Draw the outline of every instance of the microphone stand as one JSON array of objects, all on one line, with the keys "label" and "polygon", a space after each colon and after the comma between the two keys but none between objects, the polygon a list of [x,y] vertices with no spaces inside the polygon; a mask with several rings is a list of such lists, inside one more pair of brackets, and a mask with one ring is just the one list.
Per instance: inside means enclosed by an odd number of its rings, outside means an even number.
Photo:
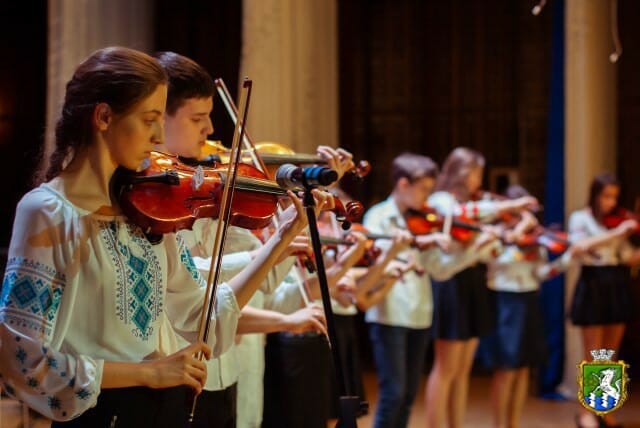
[{"label": "microphone stand", "polygon": [[357,416],[361,409],[366,409],[369,404],[360,401],[360,397],[352,395],[342,371],[341,362],[337,339],[335,323],[333,315],[325,268],[322,256],[321,243],[317,225],[316,216],[314,208],[315,204],[315,200],[311,191],[313,187],[304,183],[304,189],[303,203],[307,216],[310,235],[316,263],[318,279],[321,292],[324,311],[328,329],[330,346],[340,393],[339,402],[339,417],[335,428],[357,428]]}]

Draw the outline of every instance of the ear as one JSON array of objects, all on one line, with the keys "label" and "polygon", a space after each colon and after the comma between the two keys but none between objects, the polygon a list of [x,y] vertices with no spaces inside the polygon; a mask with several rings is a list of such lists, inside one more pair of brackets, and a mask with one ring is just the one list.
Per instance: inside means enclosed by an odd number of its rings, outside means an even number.
[{"label": "ear", "polygon": [[411,183],[407,177],[402,177],[398,179],[397,184],[398,189],[405,189],[410,186]]},{"label": "ear", "polygon": [[99,131],[106,131],[108,128],[112,119],[112,111],[109,105],[105,103],[99,103],[94,109],[93,116],[93,120],[94,124]]}]

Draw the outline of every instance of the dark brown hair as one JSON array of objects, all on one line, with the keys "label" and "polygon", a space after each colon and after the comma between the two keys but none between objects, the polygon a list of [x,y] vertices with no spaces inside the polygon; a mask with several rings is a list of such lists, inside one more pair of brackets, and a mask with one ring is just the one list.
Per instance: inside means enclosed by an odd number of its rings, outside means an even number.
[{"label": "dark brown hair", "polygon": [[182,55],[172,52],[160,52],[153,54],[165,70],[169,78],[169,85],[166,110],[167,114],[172,115],[182,106],[187,99],[213,97],[215,93],[215,84],[209,73],[201,66],[194,61]]},{"label": "dark brown hair", "polygon": [[109,47],[95,51],[77,67],[71,79],[67,84],[63,107],[55,129],[55,148],[48,160],[48,165],[42,165],[37,181],[49,181],[63,170],[64,163],[80,149],[89,146],[92,142],[92,117],[95,107],[102,102],[107,104],[115,114],[124,114],[139,102],[153,93],[159,85],[167,83],[167,77],[163,69],[155,59],[145,53],[125,47]]},{"label": "dark brown hair", "polygon": [[485,160],[482,154],[474,150],[464,147],[458,147],[451,152],[445,161],[443,165],[442,171],[438,178],[435,188],[436,191],[446,191],[452,193],[461,200],[468,200],[470,195],[466,186],[466,181],[472,169],[485,166]]},{"label": "dark brown hair", "polygon": [[420,178],[427,177],[436,178],[438,173],[438,165],[429,157],[408,152],[404,152],[396,157],[393,161],[390,170],[391,177],[394,187],[401,178],[407,178],[412,183]]},{"label": "dark brown hair", "polygon": [[620,187],[619,181],[617,179],[612,173],[605,172],[598,175],[592,180],[590,188],[588,204],[595,219],[601,219],[603,214],[599,206],[598,198],[606,186],[613,186]]}]

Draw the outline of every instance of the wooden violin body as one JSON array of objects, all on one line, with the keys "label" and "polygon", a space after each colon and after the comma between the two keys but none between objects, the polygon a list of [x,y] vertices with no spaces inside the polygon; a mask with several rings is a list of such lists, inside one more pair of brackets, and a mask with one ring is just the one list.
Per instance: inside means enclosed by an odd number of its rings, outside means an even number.
[{"label": "wooden violin body", "polygon": [[[213,167],[194,166],[183,163],[177,156],[152,151],[148,167],[142,172],[133,172],[120,169],[114,175],[111,185],[112,197],[119,203],[124,214],[147,233],[158,234],[168,233],[183,229],[190,229],[197,218],[218,218],[227,165],[223,164]],[[276,213],[278,198],[287,196],[286,191],[272,181],[266,179],[263,173],[251,165],[240,163],[234,189],[235,194],[231,206],[230,224],[236,226],[249,229],[260,229],[270,225],[272,217]],[[334,212],[341,221],[352,221],[362,214],[363,205],[356,201],[350,201],[343,205],[339,199],[334,197]]]},{"label": "wooden violin body", "polygon": [[[437,232],[441,232],[446,219],[433,208],[424,205],[420,210],[410,209],[405,214],[405,221],[410,232],[414,235],[423,235]],[[478,233],[482,231],[480,225],[462,216],[453,217],[450,234],[452,238],[463,243],[469,242]]]},{"label": "wooden violin body", "polygon": [[[112,185],[123,212],[135,223],[143,228],[147,233],[162,234],[184,229],[190,229],[197,218],[218,218],[226,168],[206,168],[189,166],[179,161],[175,156],[152,151],[149,161],[149,167],[139,174],[120,170]],[[232,207],[230,223],[243,228],[255,229],[267,226],[275,212],[278,198],[284,193],[278,186],[264,179],[264,175],[254,167],[240,163]]]},{"label": "wooden violin body", "polygon": [[636,220],[639,225],[637,229],[632,233],[635,235],[640,235],[640,217],[633,212],[625,208],[617,207],[610,213],[604,216],[602,220],[602,224],[609,229],[612,229],[617,227],[623,222],[627,220]]}]

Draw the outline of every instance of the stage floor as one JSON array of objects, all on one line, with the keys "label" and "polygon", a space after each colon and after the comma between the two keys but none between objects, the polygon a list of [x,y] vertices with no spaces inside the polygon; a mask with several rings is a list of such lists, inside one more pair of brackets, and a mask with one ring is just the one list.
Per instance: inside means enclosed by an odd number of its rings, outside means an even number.
[{"label": "stage floor", "polygon": [[[521,428],[575,428],[574,416],[582,407],[577,401],[549,401],[530,396],[527,401],[524,412]],[[469,428],[493,428],[489,398],[490,385],[491,377],[483,375],[474,375],[471,380],[469,402],[464,427]],[[634,389],[632,380],[628,399],[620,410],[616,412],[617,421],[623,424],[625,428],[640,428],[640,387]],[[365,373],[365,385],[370,407],[369,415],[358,419],[358,428],[368,428],[372,426],[373,418],[377,396],[377,385],[374,373],[369,372]],[[426,428],[425,417],[424,388],[425,377],[421,384],[418,397],[413,407],[410,421],[409,428]]]},{"label": "stage floor", "polygon": [[[530,396],[525,407],[521,428],[570,428],[575,427],[573,420],[575,414],[579,411],[580,405],[575,401],[556,402],[543,400]],[[466,416],[465,428],[492,428],[489,397],[490,376],[474,375],[471,380],[469,406]],[[616,414],[619,421],[626,428],[640,428],[640,387],[632,388],[635,384],[631,383],[630,395],[622,408]],[[21,407],[17,402],[7,399],[3,399],[0,405],[0,428],[17,428],[22,427],[21,420],[22,416]],[[369,371],[365,373],[365,385],[370,405],[370,413],[358,420],[358,428],[368,428],[372,426],[377,396],[377,388],[375,374]],[[424,378],[417,399],[412,410],[409,428],[425,428],[424,403]],[[44,428],[49,425],[31,417],[31,428]]]}]

